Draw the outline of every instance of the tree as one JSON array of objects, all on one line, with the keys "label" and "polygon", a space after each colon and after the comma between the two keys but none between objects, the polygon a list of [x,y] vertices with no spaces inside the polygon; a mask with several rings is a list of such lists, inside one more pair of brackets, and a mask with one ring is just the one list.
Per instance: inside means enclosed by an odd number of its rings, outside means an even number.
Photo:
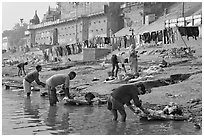
[{"label": "tree", "polygon": [[28,24],[24,23],[22,26],[18,23],[16,24],[15,25],[12,30],[6,30],[2,33],[2,37],[9,37],[9,40],[10,46],[14,47],[15,46],[19,47],[20,46],[25,43],[22,41],[22,37],[23,39],[25,35],[25,32],[27,29]]}]

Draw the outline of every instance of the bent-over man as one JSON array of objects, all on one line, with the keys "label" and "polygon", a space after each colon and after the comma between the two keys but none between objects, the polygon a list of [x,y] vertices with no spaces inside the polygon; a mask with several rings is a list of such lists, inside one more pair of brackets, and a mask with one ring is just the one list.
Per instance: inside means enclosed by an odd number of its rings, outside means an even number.
[{"label": "bent-over man", "polygon": [[39,85],[43,86],[44,88],[46,84],[40,81],[39,78],[39,73],[42,69],[42,66],[41,65],[37,65],[36,68],[36,70],[28,74],[27,74],[23,80],[23,82],[24,92],[27,93],[27,96],[30,96],[31,92],[31,83],[34,81]]},{"label": "bent-over man", "polygon": [[17,65],[18,71],[18,76],[22,75],[22,71],[24,74],[25,76],[26,74],[24,67],[26,65],[28,65],[28,62],[23,63],[25,62],[21,63]]},{"label": "bent-over man", "polygon": [[125,103],[133,113],[137,114],[137,111],[133,108],[131,103],[130,102],[132,99],[134,102],[135,106],[141,109],[144,113],[148,113],[148,111],[142,107],[141,101],[139,99],[138,94],[139,96],[139,91],[137,85],[124,85],[120,87],[116,89],[115,88],[109,97],[108,100],[108,108],[112,113],[114,117],[113,120],[116,121],[118,117],[118,113],[117,112],[118,110],[121,115],[121,121],[124,122],[126,121],[126,112],[124,107]]},{"label": "bent-over man", "polygon": [[46,80],[46,84],[48,87],[48,91],[49,101],[51,106],[56,105],[56,104],[58,101],[56,93],[56,88],[58,85],[62,85],[63,83],[63,89],[65,93],[65,96],[63,100],[67,100],[70,99],[69,89],[70,81],[71,80],[75,78],[76,77],[76,73],[72,71],[67,75],[68,74],[56,74],[52,76],[48,79]]}]

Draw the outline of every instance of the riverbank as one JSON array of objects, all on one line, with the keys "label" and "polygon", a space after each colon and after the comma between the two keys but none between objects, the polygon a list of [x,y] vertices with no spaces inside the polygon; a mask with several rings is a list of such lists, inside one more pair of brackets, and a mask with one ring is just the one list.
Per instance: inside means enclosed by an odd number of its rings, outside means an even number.
[{"label": "riverbank", "polygon": [[[174,74],[185,74],[195,72],[199,72],[192,75],[188,78],[184,80],[174,84],[164,86],[160,86],[151,88],[151,92],[140,96],[141,99],[144,104],[148,103],[151,104],[162,105],[166,105],[172,102],[176,103],[183,107],[184,112],[190,116],[189,121],[195,124],[199,124],[202,128],[202,39],[197,40],[191,39],[190,41],[186,41],[187,45],[191,47],[195,52],[192,57],[184,57],[180,58],[170,57],[164,58],[170,65],[157,73],[150,74],[152,80],[157,80],[163,78],[167,78]],[[102,64],[103,61],[90,62],[74,61],[74,58],[80,58],[81,54],[73,57],[71,62],[61,63],[55,63],[43,64],[43,70],[40,74],[40,78],[43,82],[48,78],[54,74],[61,73],[66,74],[71,71],[75,71],[77,73],[77,77],[71,82],[71,87],[72,91],[76,90],[80,92],[92,92],[96,93],[100,95],[106,95],[111,93],[111,90],[120,86],[123,84],[127,84],[127,82],[121,82],[117,80],[113,83],[104,82],[108,77],[108,72],[111,71],[111,64],[107,62]],[[170,45],[155,47],[142,47],[138,49],[139,56],[139,66],[141,70],[141,74],[145,70],[152,66],[157,65],[162,61],[161,51],[171,49],[174,47],[178,48],[186,46],[181,42],[179,43]],[[2,81],[3,83],[10,80],[16,83],[22,84],[23,77],[17,77],[17,70],[16,66],[6,66],[2,68]],[[29,64],[26,68],[26,72],[32,71],[35,65]],[[55,70],[51,69],[56,67],[60,67],[63,69]],[[127,49],[122,49],[122,51],[127,51]],[[110,60],[110,55],[106,57]],[[115,54],[119,51],[114,51]],[[128,69],[128,64],[126,64],[126,65]],[[43,90],[43,88],[40,89]]]}]

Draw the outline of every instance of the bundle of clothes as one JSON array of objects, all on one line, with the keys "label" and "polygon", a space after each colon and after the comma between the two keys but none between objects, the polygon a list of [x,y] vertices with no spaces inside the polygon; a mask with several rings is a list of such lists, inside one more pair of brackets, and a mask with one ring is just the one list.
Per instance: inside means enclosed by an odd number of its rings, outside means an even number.
[{"label": "bundle of clothes", "polygon": [[72,105],[76,106],[89,105],[98,105],[105,104],[107,103],[107,99],[98,97],[96,97],[93,93],[89,92],[87,94],[86,92],[84,96],[76,96],[72,98],[74,99],[65,100],[64,106],[65,105]]},{"label": "bundle of clothes", "polygon": [[187,120],[188,118],[188,116],[184,115],[181,107],[179,107],[176,103],[170,102],[171,103],[163,108],[165,109],[159,110],[148,109],[149,113],[150,114],[145,114],[141,112],[140,115],[141,120],[149,120],[147,121],[152,120],[173,120],[180,121]]}]

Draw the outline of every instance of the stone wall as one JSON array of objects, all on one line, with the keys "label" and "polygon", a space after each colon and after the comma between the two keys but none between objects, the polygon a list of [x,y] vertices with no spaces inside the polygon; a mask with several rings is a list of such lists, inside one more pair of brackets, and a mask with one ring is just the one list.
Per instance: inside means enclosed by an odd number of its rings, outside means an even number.
[{"label": "stone wall", "polygon": [[84,48],[83,51],[83,61],[94,61],[98,59],[102,58],[110,53],[111,53],[111,49],[99,48]]}]

